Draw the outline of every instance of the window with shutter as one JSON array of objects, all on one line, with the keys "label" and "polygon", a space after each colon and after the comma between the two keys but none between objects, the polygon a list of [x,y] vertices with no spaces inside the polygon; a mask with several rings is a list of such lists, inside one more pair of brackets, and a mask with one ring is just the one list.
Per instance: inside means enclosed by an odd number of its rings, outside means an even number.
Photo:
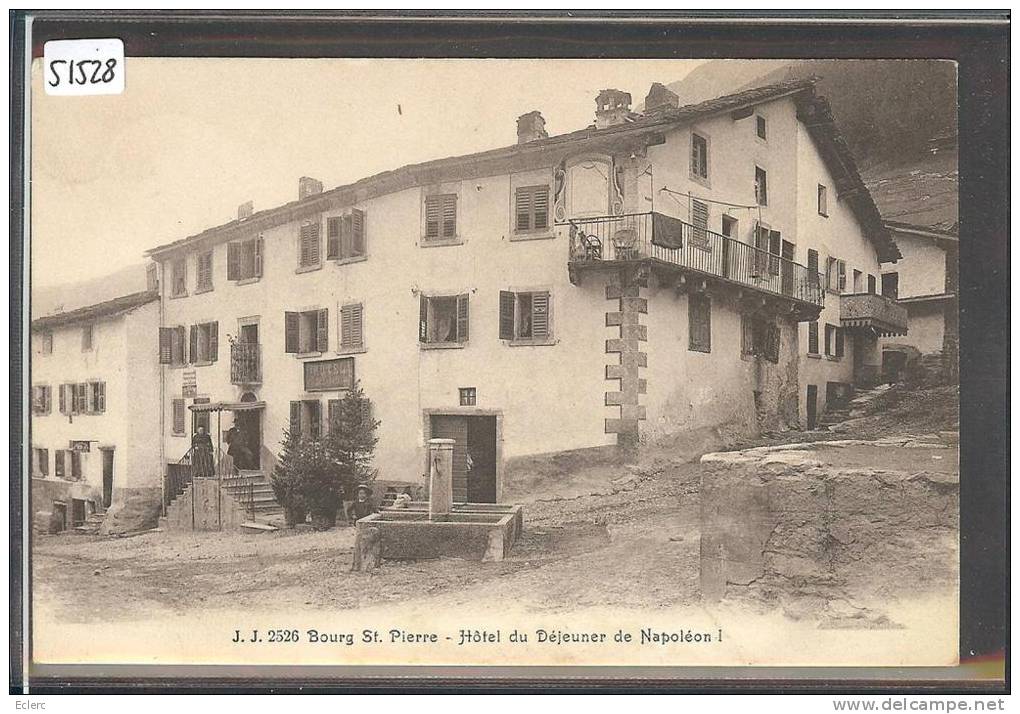
[{"label": "window with shutter", "polygon": [[189,355],[191,363],[196,363],[200,361],[198,346],[198,326],[193,324],[190,328],[189,339]]},{"label": "window with shutter", "polygon": [[306,223],[300,227],[300,239],[299,262],[300,267],[311,267],[320,265],[320,225],[317,223]]},{"label": "window with shutter", "polygon": [[254,242],[255,251],[254,256],[253,273],[253,277],[261,277],[263,273],[264,253],[264,238],[260,236]]},{"label": "window with shutter", "polygon": [[316,350],[320,352],[324,352],[328,351],[328,309],[321,309],[317,311],[316,328]]},{"label": "window with shutter", "polygon": [[763,140],[767,140],[767,128],[766,119],[758,114],[756,117],[756,136]]},{"label": "window with shutter", "polygon": [[711,352],[711,304],[710,299],[707,295],[692,293],[688,295],[689,319],[689,351]]},{"label": "window with shutter", "polygon": [[830,324],[826,324],[824,329],[825,349],[825,354],[828,356],[835,356],[835,339],[836,327]]},{"label": "window with shutter", "polygon": [[302,404],[300,401],[291,401],[289,415],[289,431],[292,438],[301,438]]},{"label": "window with shutter", "polygon": [[54,477],[60,479],[65,479],[66,474],[65,469],[65,450],[58,449],[54,451]]},{"label": "window with shutter", "polygon": [[425,197],[425,240],[453,239],[457,238],[457,194],[436,194]]},{"label": "window with shutter", "polygon": [[316,440],[320,438],[322,434],[321,413],[321,403],[317,400],[306,400],[304,403],[304,415],[308,427],[307,432],[311,439]]},{"label": "window with shutter", "polygon": [[759,205],[768,205],[768,199],[767,174],[763,168],[755,166],[755,183],[754,183],[756,202]]},{"label": "window with shutter", "polygon": [[816,320],[808,323],[808,354],[819,354],[819,340],[818,321]]},{"label": "window with shutter", "polygon": [[837,327],[834,331],[835,349],[835,357],[838,359],[842,359],[844,355],[844,334],[843,330]]},{"label": "window with shutter", "polygon": [[468,295],[422,297],[419,333],[420,342],[431,344],[443,344],[466,343],[469,338],[469,317]]},{"label": "window with shutter", "polygon": [[367,245],[367,226],[366,215],[364,211],[357,209],[352,209],[351,213],[352,229],[352,247],[350,255],[344,257],[358,257],[366,255]]},{"label": "window with shutter", "polygon": [[212,266],[213,255],[212,251],[208,251],[198,255],[196,259],[196,291],[209,291],[213,289],[212,275],[213,265]]},{"label": "window with shutter", "polygon": [[300,349],[299,336],[300,336],[299,325],[300,314],[296,312],[285,312],[285,353],[299,353]]},{"label": "window with shutter", "polygon": [[329,399],[327,402],[327,431],[330,435],[336,433],[341,427],[340,421],[341,407],[341,399]]},{"label": "window with shutter", "polygon": [[186,351],[186,333],[184,325],[174,328],[173,337],[173,350],[172,363],[176,365],[182,365],[187,362]]},{"label": "window with shutter", "polygon": [[543,339],[549,337],[549,293],[545,292],[532,293],[531,299],[532,315],[532,336],[536,339]]},{"label": "window with shutter", "polygon": [[60,384],[58,387],[58,402],[59,412],[62,414],[68,414],[70,410],[67,394],[66,384]]},{"label": "window with shutter", "polygon": [[363,348],[363,307],[361,303],[355,304],[342,305],[340,312],[340,344],[341,350],[359,350]]},{"label": "window with shutter", "polygon": [[232,281],[236,281],[241,279],[241,241],[234,241],[227,244],[227,280]]},{"label": "window with shutter", "polygon": [[456,340],[459,342],[467,342],[469,338],[469,315],[468,294],[458,296],[457,301],[457,336]]},{"label": "window with shutter", "polygon": [[846,263],[842,260],[837,260],[837,271],[838,281],[837,290],[842,293],[846,291]]},{"label": "window with shutter", "polygon": [[515,231],[522,232],[543,230],[548,229],[549,188],[546,184],[537,186],[518,187],[515,192]]},{"label": "window with shutter", "polygon": [[419,343],[425,343],[429,341],[428,326],[428,298],[423,294],[419,296]]},{"label": "window with shutter", "polygon": [[767,277],[768,267],[770,258],[769,253],[769,229],[756,223],[754,235],[755,249],[753,259],[753,269],[752,276],[758,278]]},{"label": "window with shutter", "polygon": [[745,314],[741,314],[741,352],[742,356],[753,356],[755,353],[755,320],[752,316]]},{"label": "window with shutter", "polygon": [[172,283],[172,291],[171,296],[176,297],[185,296],[187,293],[187,272],[186,268],[187,264],[185,258],[179,258],[172,261],[171,267]]},{"label": "window with shutter", "polygon": [[819,285],[819,255],[817,251],[813,249],[808,249],[807,254],[808,282],[812,285]]},{"label": "window with shutter", "polygon": [[80,481],[82,477],[82,462],[81,455],[78,451],[70,450],[71,470],[71,479],[75,481]]},{"label": "window with shutter", "polygon": [[172,433],[176,436],[183,436],[185,433],[185,403],[184,399],[172,399]]},{"label": "window with shutter", "polygon": [[765,340],[763,355],[767,361],[774,363],[778,363],[779,359],[781,335],[778,325],[770,323],[765,326],[764,334]]}]

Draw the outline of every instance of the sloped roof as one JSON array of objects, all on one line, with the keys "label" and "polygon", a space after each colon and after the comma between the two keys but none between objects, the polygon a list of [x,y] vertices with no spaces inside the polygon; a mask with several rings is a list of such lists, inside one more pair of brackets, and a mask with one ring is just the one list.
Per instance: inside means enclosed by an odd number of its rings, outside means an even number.
[{"label": "sloped roof", "polygon": [[65,312],[60,312],[38,318],[32,321],[31,330],[38,330],[49,329],[69,324],[89,322],[97,320],[116,316],[148,303],[159,299],[159,293],[155,291],[143,291],[122,296],[103,302]]},{"label": "sloped roof", "polygon": [[956,233],[959,226],[959,177],[956,152],[951,150],[921,158],[907,165],[884,170],[878,169],[866,173],[865,181],[884,218],[890,221]]},{"label": "sloped roof", "polygon": [[258,212],[247,218],[228,222],[182,239],[150,249],[146,255],[158,257],[194,244],[228,239],[239,233],[257,232],[326,210],[344,207],[368,198],[391,193],[418,185],[482,177],[500,172],[498,162],[508,163],[511,170],[523,170],[539,161],[556,163],[583,143],[590,149],[615,146],[622,142],[645,140],[663,131],[699,118],[729,112],[787,96],[797,96],[800,117],[819,146],[822,157],[844,192],[854,193],[850,203],[883,260],[895,260],[899,255],[857,170],[846,143],[835,128],[826,102],[814,94],[815,78],[779,82],[644,116],[637,116],[620,124],[600,129],[592,125],[580,130],[529,142],[466,155],[407,165],[311,196]]}]

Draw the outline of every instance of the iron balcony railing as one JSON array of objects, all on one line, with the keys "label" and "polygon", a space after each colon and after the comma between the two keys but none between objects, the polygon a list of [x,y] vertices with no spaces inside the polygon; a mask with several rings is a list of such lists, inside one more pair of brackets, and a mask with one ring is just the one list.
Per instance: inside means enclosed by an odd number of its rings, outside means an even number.
[{"label": "iron balcony railing", "polygon": [[239,342],[231,344],[231,383],[236,385],[255,384],[260,384],[262,380],[261,369],[261,344]]},{"label": "iron balcony railing", "polygon": [[579,264],[606,261],[628,261],[647,260],[658,261],[719,278],[751,288],[820,306],[824,305],[824,292],[819,273],[793,261],[726,236],[658,213],[640,213],[615,216],[573,219],[568,222],[570,230],[570,261]]},{"label": "iron balcony railing", "polygon": [[907,334],[908,316],[906,308],[887,297],[872,293],[857,293],[840,295],[840,316],[842,325],[849,328],[858,327],[870,327],[887,336]]}]

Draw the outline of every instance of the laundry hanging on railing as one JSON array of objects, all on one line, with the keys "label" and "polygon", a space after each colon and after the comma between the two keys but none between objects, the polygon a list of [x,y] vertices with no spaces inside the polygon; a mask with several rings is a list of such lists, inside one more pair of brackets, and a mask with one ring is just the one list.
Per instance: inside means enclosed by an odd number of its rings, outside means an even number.
[{"label": "laundry hanging on railing", "polygon": [[678,219],[658,213],[652,213],[653,220],[652,243],[660,247],[670,249],[683,249],[683,233],[684,223]]}]

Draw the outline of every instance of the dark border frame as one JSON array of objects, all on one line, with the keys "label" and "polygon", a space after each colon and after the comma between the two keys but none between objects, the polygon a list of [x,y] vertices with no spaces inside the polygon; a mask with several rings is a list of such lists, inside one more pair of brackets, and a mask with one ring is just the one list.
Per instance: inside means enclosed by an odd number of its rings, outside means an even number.
[{"label": "dark border frame", "polygon": [[38,57],[47,38],[122,36],[128,56],[335,57],[794,58],[947,58],[959,62],[960,221],[967,234],[960,253],[961,472],[968,476],[961,480],[961,661],[1005,657],[1005,681],[833,679],[824,681],[775,678],[765,679],[671,680],[568,677],[561,679],[460,679],[447,675],[360,680],[260,678],[256,680],[217,676],[186,681],[147,677],[32,677],[32,692],[263,691],[404,692],[409,690],[473,692],[528,691],[817,692],[844,694],[885,692],[938,694],[1009,692],[1009,550],[1008,525],[1009,483],[1009,247],[1008,243],[1009,169],[1009,13],[1004,11],[944,12],[769,13],[553,12],[539,13],[369,12],[222,12],[12,11],[9,16],[11,38],[10,343],[12,347],[10,461],[12,480],[10,509],[11,693],[21,693],[24,684],[21,569],[26,553],[22,535],[23,403],[27,380],[22,345],[27,305],[23,304],[23,267],[31,253],[24,241],[24,53],[28,22],[32,23],[32,53]]}]

